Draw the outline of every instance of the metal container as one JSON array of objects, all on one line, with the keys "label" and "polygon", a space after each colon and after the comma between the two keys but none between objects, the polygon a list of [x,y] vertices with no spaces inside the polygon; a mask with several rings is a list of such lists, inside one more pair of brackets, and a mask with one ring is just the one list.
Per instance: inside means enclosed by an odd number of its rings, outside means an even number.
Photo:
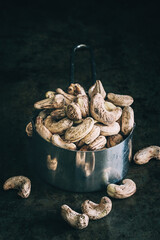
[{"label": "metal container", "polygon": [[[31,153],[29,158],[32,169],[37,171],[40,176],[47,182],[51,184],[56,187],[66,190],[74,192],[89,192],[101,190],[105,188],[107,184],[112,183],[118,182],[124,178],[128,171],[130,161],[132,157],[132,138],[134,127],[128,136],[119,144],[113,147],[107,149],[95,151],[85,151],[85,152],[74,150],[69,150],[60,148],[50,143],[45,140],[37,133],[35,129],[34,122],[36,116],[35,115],[32,122],[33,126],[33,136],[30,140],[30,153]],[[75,50],[81,47],[86,47],[86,45],[78,45],[73,51],[71,57],[71,78],[73,83],[74,76],[73,73],[74,66],[73,62],[74,54]],[[92,59],[92,70],[95,68],[92,54],[91,53]],[[95,71],[94,70],[92,76],[95,81],[96,77]],[[92,50],[89,48],[90,52]]]}]

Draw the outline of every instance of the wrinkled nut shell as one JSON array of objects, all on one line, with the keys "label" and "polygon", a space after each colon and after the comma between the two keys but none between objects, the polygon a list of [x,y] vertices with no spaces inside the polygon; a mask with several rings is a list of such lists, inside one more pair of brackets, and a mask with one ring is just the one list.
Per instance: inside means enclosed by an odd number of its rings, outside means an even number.
[{"label": "wrinkled nut shell", "polygon": [[132,97],[128,95],[123,95],[111,93],[108,93],[107,97],[109,101],[110,101],[114,104],[118,106],[123,106],[121,107],[130,106],[133,102],[134,101]]},{"label": "wrinkled nut shell", "polygon": [[99,137],[95,139],[92,143],[88,145],[88,149],[91,150],[98,150],[104,148],[107,142],[106,138],[105,137],[100,135]]},{"label": "wrinkled nut shell", "polygon": [[43,121],[42,117],[38,116],[36,119],[35,127],[38,134],[44,139],[49,142],[51,141],[52,134],[51,133],[48,129],[48,128],[43,125]]},{"label": "wrinkled nut shell", "polygon": [[62,205],[61,208],[61,215],[64,220],[71,226],[74,228],[79,229],[83,229],[87,227],[89,222],[89,218],[86,214],[82,214],[78,213],[73,210],[68,206],[66,205]]},{"label": "wrinkled nut shell", "polygon": [[86,136],[91,130],[93,128],[94,122],[93,118],[89,117],[85,119],[84,120],[82,123],[75,127],[71,127],[66,130],[65,135],[65,140],[72,142],[76,142],[80,140]]},{"label": "wrinkled nut shell", "polygon": [[110,184],[107,186],[107,191],[108,195],[114,198],[122,199],[127,198],[133,195],[136,191],[136,184],[130,179],[125,179],[122,181],[122,185]]},{"label": "wrinkled nut shell", "polygon": [[160,147],[158,146],[150,146],[145,148],[144,148],[138,151],[134,156],[134,158],[133,158],[135,163],[141,165],[141,164],[145,164],[151,160],[149,159],[155,158],[159,160],[160,160]]},{"label": "wrinkled nut shell", "polygon": [[66,116],[66,109],[64,108],[60,109],[53,110],[50,114],[51,116],[54,120],[60,120]]},{"label": "wrinkled nut shell", "polygon": [[105,125],[97,123],[95,125],[99,127],[100,129],[100,134],[104,136],[111,136],[119,133],[120,129],[120,125],[116,122],[113,123],[113,124],[106,126],[108,125]]},{"label": "wrinkled nut shell", "polygon": [[134,112],[132,108],[130,107],[124,107],[123,111],[122,112],[121,126],[121,130],[124,135],[128,135],[131,131],[133,129],[134,123]]},{"label": "wrinkled nut shell", "polygon": [[100,202],[101,203],[97,204],[89,200],[87,200],[83,203],[82,203],[81,207],[82,211],[84,214],[88,215],[89,219],[94,220],[100,219],[108,215],[112,208],[112,204],[111,200],[107,197],[102,197]]},{"label": "wrinkled nut shell", "polygon": [[89,144],[93,142],[100,134],[100,128],[98,126],[94,125],[92,129],[81,141],[85,143],[85,144]]},{"label": "wrinkled nut shell", "polygon": [[68,88],[68,93],[72,95],[77,96],[78,94],[85,95],[86,95],[86,93],[84,89],[80,84],[76,83],[74,84],[73,82]]},{"label": "wrinkled nut shell", "polygon": [[72,150],[76,150],[76,145],[74,143],[70,143],[63,140],[58,134],[54,134],[53,136],[52,134],[52,139],[51,140],[52,144],[58,147],[60,147],[66,149]]},{"label": "wrinkled nut shell", "polygon": [[68,118],[74,121],[78,121],[82,119],[82,115],[79,105],[73,102],[67,106],[67,108],[66,113]]},{"label": "wrinkled nut shell", "polygon": [[103,99],[106,97],[106,93],[103,86],[101,81],[100,80],[96,80],[96,83],[92,86],[91,87],[89,90],[89,94],[90,98],[96,94],[99,93],[102,95]]},{"label": "wrinkled nut shell", "polygon": [[87,95],[79,95],[81,94],[77,95],[76,100],[75,98],[75,102],[79,105],[82,115],[83,118],[85,118],[89,116],[89,101]]},{"label": "wrinkled nut shell", "polygon": [[14,189],[18,189],[19,191],[18,190],[18,195],[22,197],[23,198],[28,198],[30,194],[31,190],[31,183],[30,179],[24,176],[15,176],[13,177],[12,177],[6,180],[3,186],[4,191],[5,190]]},{"label": "wrinkled nut shell", "polygon": [[121,134],[118,134],[108,137],[107,141],[107,145],[108,149],[110,147],[116,146],[118,144],[123,141],[123,136]]}]

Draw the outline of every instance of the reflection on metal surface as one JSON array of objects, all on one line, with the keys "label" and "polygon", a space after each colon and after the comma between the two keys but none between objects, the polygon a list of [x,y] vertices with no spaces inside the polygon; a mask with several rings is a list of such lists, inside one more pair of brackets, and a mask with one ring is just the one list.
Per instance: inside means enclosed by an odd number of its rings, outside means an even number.
[{"label": "reflection on metal surface", "polygon": [[47,168],[50,170],[56,171],[58,163],[57,158],[55,158],[51,159],[51,155],[47,155]]},{"label": "reflection on metal surface", "polygon": [[128,157],[129,161],[130,162],[132,158],[132,139],[129,139],[128,143],[129,153]]},{"label": "reflection on metal surface", "polygon": [[85,175],[85,177],[89,177],[91,175],[95,168],[95,153],[93,152],[91,152],[91,157],[87,159],[86,158],[86,152],[78,151],[76,154],[76,167],[81,168],[83,172]]},{"label": "reflection on metal surface", "polygon": [[109,184],[115,181],[116,182],[122,179],[121,178],[121,177],[117,170],[111,167],[109,167],[103,170],[103,172],[102,177],[105,184]]}]

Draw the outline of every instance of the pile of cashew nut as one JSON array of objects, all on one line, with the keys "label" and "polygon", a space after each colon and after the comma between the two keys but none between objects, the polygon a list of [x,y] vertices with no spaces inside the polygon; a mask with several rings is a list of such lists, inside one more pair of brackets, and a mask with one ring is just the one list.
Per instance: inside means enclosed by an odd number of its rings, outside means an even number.
[{"label": "pile of cashew nut", "polygon": [[[61,88],[57,88],[55,92],[49,91],[45,94],[46,98],[43,100],[39,101],[34,104],[34,108],[41,110],[35,121],[35,128],[38,134],[47,141],[52,143],[54,145],[63,148],[72,150],[87,151],[93,151],[112,147],[123,141],[126,136],[130,133],[134,125],[134,112],[131,106],[130,106],[134,101],[132,97],[127,95],[122,95],[111,93],[106,94],[103,86],[100,80],[97,80],[95,84],[90,87],[87,94],[82,86],[77,83],[72,83],[68,88],[68,93],[64,92]],[[31,121],[26,127],[26,133],[31,138],[33,130]]]}]

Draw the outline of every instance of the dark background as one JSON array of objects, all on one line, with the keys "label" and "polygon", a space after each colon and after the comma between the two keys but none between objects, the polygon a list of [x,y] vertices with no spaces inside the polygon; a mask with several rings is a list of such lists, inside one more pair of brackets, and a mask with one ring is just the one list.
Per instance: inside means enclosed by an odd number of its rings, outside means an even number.
[{"label": "dark background", "polygon": [[[137,191],[135,195],[125,200],[113,200],[113,209],[107,217],[95,222],[90,222],[89,227],[81,231],[70,228],[62,219],[60,215],[60,206],[65,203],[80,212],[80,205],[86,198],[99,203],[101,196],[106,195],[106,190],[101,192],[80,194],[76,193],[69,193],[55,188],[42,181],[36,174],[32,174],[27,163],[27,144],[28,140],[25,133],[25,126],[30,120],[34,102],[44,98],[46,90],[54,90],[58,87],[65,89],[69,85],[70,77],[70,52],[73,46],[80,43],[87,43],[93,47],[96,62],[97,78],[103,82],[106,92],[111,92],[131,95],[135,100],[133,106],[135,113],[136,128],[134,133],[133,146],[133,154],[143,147],[151,145],[159,145],[160,141],[159,133],[160,129],[160,97],[159,93],[160,85],[160,20],[159,7],[156,1],[64,1],[39,1],[6,1],[0,4],[0,84],[1,107],[0,168],[0,240],[25,239],[43,239],[47,240],[54,239],[105,239],[148,240],[160,238],[160,213],[159,200],[160,166],[159,161],[154,159],[144,166],[137,166],[132,161],[127,177],[133,179],[137,185]],[[32,191],[30,197],[24,200],[17,196],[15,191],[3,192],[3,184],[6,179],[16,175],[26,175],[32,180]],[[91,78],[88,52],[80,51],[76,56],[76,63],[75,80],[87,88],[91,85]]]}]

